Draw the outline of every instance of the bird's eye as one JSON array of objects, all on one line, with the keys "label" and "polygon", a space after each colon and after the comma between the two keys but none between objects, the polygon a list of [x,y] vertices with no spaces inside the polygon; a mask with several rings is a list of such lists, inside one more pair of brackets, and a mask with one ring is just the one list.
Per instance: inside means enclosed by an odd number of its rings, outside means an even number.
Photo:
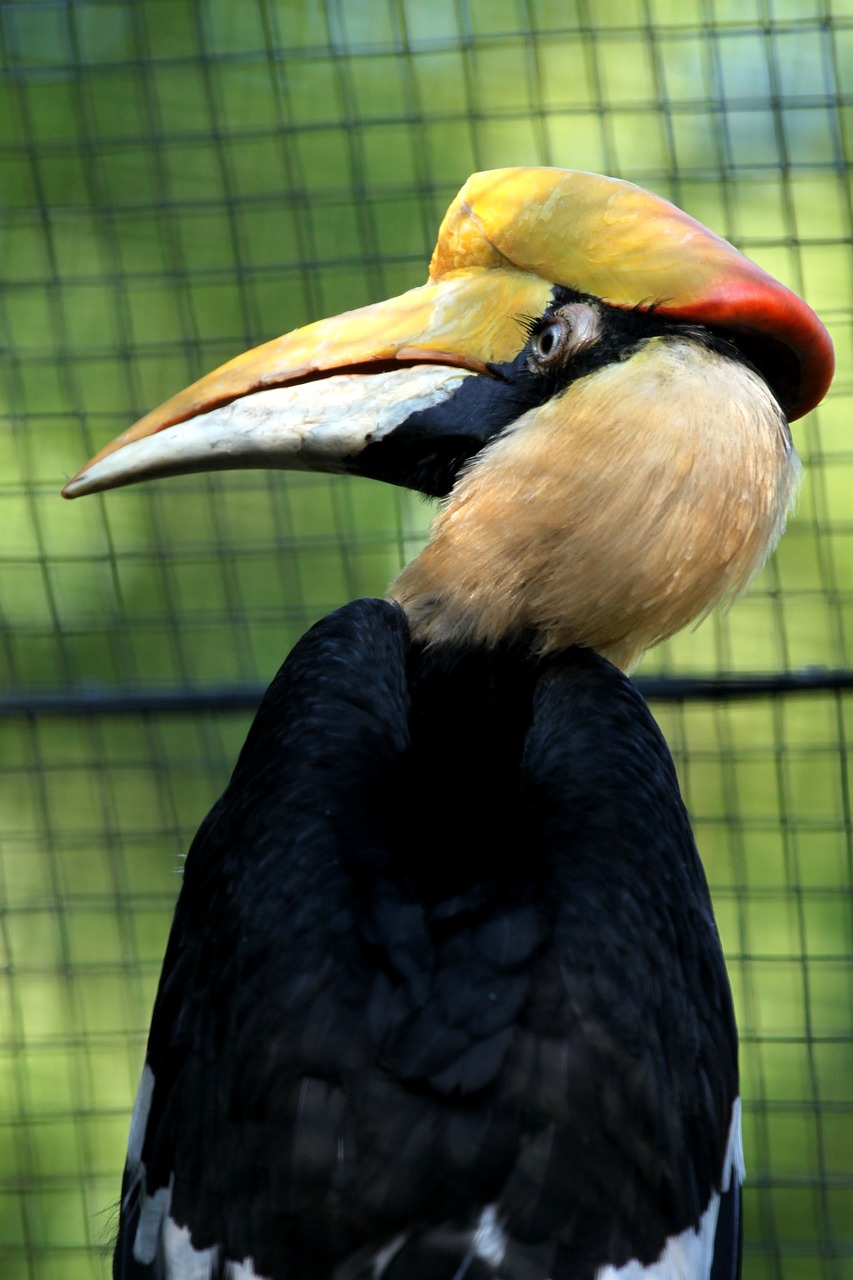
[{"label": "bird's eye", "polygon": [[548,363],[556,357],[564,347],[569,332],[564,320],[552,320],[538,333],[532,338],[532,350],[535,358],[542,363]]},{"label": "bird's eye", "polygon": [[564,364],[587,346],[596,341],[601,332],[601,320],[599,314],[591,307],[585,304],[578,303],[568,305],[553,313],[532,334],[530,340],[530,364],[536,370],[548,369]]}]

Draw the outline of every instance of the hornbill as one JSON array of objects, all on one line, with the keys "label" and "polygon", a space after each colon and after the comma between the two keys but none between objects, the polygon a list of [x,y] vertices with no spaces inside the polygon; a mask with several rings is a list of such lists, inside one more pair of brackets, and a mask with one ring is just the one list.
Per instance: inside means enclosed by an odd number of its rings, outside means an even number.
[{"label": "hornbill", "polygon": [[114,1276],[286,1280],[729,1280],[740,1272],[740,1143],[736,1023],[707,886],[665,741],[627,675],[645,650],[743,589],[778,539],[795,491],[798,467],[787,422],[819,401],[833,373],[831,340],[803,301],[673,205],[627,182],[557,169],[509,169],[472,176],[444,217],[427,284],[394,299],[309,326],[240,356],[150,413],[89,463],[64,489],[68,497],[174,473],[245,466],[346,472],[400,484],[443,499],[428,545],[397,577],[386,600],[358,600],[319,622],[295,647],[264,698],[229,785],[192,843],[165,961],[127,1151]]}]

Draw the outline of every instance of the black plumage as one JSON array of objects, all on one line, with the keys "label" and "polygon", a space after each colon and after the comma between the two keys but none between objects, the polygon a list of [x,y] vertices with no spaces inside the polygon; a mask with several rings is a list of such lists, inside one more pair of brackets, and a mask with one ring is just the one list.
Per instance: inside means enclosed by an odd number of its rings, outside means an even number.
[{"label": "black plumage", "polygon": [[[705,880],[666,745],[638,692],[613,665],[585,649],[534,659],[524,645],[424,648],[411,641],[406,616],[391,603],[365,600],[346,607],[315,626],[286,661],[259,710],[228,789],[203,824],[190,852],[155,1008],[147,1058],[155,1084],[138,1167],[128,1166],[115,1274],[140,1280],[167,1275],[161,1236],[133,1252],[145,1198],[190,1232],[194,1251],[212,1250],[209,1274],[227,1276],[226,1261],[252,1259],[252,1274],[278,1280],[528,1277],[592,1280],[602,1266],[657,1260],[668,1239],[698,1225],[720,1185],[737,1085],[736,1037],[729,989]],[[736,1273],[738,1191],[732,1186],[730,1212],[727,1277]],[[485,1206],[494,1206],[501,1233],[474,1244]]]}]

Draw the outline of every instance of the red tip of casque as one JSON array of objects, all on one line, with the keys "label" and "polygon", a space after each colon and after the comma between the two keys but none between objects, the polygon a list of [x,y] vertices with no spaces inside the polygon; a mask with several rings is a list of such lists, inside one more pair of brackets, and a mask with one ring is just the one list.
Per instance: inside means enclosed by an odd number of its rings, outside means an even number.
[{"label": "red tip of casque", "polygon": [[695,303],[668,305],[664,300],[658,309],[661,313],[686,320],[693,320],[731,335],[769,381],[782,402],[789,420],[797,420],[818,405],[827,393],[835,371],[834,347],[828,331],[814,311],[797,295],[751,263],[755,275],[718,280],[709,294]]}]

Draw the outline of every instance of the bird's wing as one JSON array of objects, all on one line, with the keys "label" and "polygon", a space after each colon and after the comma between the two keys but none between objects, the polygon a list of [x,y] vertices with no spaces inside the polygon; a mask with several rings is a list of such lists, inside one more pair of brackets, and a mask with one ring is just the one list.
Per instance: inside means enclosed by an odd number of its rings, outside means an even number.
[{"label": "bird's wing", "polygon": [[[740,1274],[740,1190],[743,1174],[738,1093],[737,1036],[729,986],[705,878],[667,744],[632,683],[597,655],[573,650],[556,660],[537,684],[523,764],[542,848],[558,850],[555,952],[560,961],[565,1001],[559,1017],[569,1056],[564,1127],[550,1144],[549,1179],[540,1179],[541,1202],[534,1212],[551,1216],[559,1246],[551,1275],[573,1276],[576,1258],[596,1257],[595,1280],[735,1280]],[[561,1194],[587,1207],[584,1222],[558,1226],[554,1197]],[[601,1261],[601,1239],[611,1261]]]},{"label": "bird's wing", "polygon": [[[363,812],[364,857],[370,857],[371,813],[381,809],[406,743],[408,700],[406,685],[407,626],[400,610],[381,601],[361,601],[323,620],[297,645],[264,699],[227,790],[202,825],[190,851],[158,991],[143,1075],[131,1128],[114,1274],[132,1278],[218,1276],[219,1246],[228,1242],[230,1260],[252,1259],[258,1275],[283,1275],[280,1258],[259,1257],[258,1239],[271,1241],[274,1254],[289,1222],[300,1236],[300,1216],[316,1182],[324,1185],[352,1154],[341,1157],[342,1071],[363,1071],[368,1050],[358,1014],[364,1001],[364,969],[350,869],[341,866],[340,847],[356,840]],[[301,1221],[309,1238],[313,1224]]]}]

